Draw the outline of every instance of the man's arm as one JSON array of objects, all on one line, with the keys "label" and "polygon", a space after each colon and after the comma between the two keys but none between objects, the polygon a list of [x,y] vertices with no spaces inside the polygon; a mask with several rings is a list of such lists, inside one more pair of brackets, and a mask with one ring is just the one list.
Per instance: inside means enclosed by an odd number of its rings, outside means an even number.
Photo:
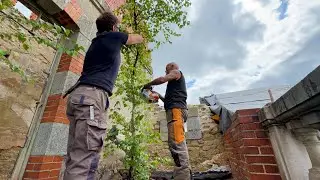
[{"label": "man's arm", "polygon": [[137,34],[128,34],[128,38],[126,44],[127,45],[139,44],[143,42],[144,40],[144,39],[141,35]]},{"label": "man's arm", "polygon": [[145,85],[144,86],[145,89],[150,89],[151,86],[155,85],[159,85],[167,82],[173,80],[178,80],[181,76],[181,75],[180,71],[176,70],[172,70],[170,73],[163,77],[161,77],[157,78],[150,82]]}]

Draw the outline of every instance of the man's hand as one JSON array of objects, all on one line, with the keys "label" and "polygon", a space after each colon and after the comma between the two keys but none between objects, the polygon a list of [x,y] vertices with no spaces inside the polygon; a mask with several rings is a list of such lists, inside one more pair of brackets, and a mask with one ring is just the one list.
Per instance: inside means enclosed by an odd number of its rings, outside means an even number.
[{"label": "man's hand", "polygon": [[153,93],[157,94],[162,101],[164,102],[164,97],[159,93],[155,91],[150,91]]},{"label": "man's hand", "polygon": [[143,87],[143,89],[148,89],[152,90],[152,86],[148,83],[149,84],[145,84]]}]

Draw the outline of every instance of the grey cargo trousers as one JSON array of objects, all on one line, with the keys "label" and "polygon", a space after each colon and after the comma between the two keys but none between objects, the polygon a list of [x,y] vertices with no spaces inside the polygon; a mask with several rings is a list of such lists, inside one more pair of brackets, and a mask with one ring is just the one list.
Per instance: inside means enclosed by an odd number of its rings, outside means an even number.
[{"label": "grey cargo trousers", "polygon": [[186,143],[185,133],[184,128],[184,122],[186,122],[188,116],[187,111],[186,109],[174,108],[172,109],[168,109],[166,112],[167,123],[168,131],[168,143],[171,154],[176,166],[174,170],[173,176],[174,180],[190,180],[191,178],[191,171],[189,163],[189,158],[188,149]]},{"label": "grey cargo trousers", "polygon": [[109,105],[108,94],[103,90],[92,86],[80,85],[68,96],[67,107],[67,115],[70,122],[69,131],[68,144],[67,148],[66,169],[64,175],[64,180],[95,180],[95,173],[98,167],[100,152],[101,152],[106,131],[106,112]]}]

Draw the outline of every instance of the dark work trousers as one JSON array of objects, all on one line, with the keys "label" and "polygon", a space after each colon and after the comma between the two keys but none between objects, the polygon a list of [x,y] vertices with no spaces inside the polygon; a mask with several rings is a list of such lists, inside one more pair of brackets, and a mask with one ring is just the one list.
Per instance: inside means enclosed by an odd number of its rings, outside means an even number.
[{"label": "dark work trousers", "polygon": [[102,149],[107,127],[106,120],[107,116],[106,112],[109,105],[108,94],[103,90],[92,86],[80,85],[72,91],[68,98],[67,105],[67,116],[70,122],[67,151],[66,168],[64,175],[64,180],[95,180],[95,173],[98,167],[100,154]]}]

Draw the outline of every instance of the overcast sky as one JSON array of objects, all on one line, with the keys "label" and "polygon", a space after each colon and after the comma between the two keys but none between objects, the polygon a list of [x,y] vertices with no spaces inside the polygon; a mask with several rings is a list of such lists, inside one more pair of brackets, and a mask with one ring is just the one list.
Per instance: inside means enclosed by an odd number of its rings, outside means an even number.
[{"label": "overcast sky", "polygon": [[[208,95],[262,87],[270,87],[278,85],[294,85],[320,64],[320,0],[314,0],[196,0],[192,0],[192,6],[189,10],[189,18],[191,22],[191,26],[182,30],[182,37],[175,38],[172,45],[164,45],[153,53],[153,65],[155,77],[163,75],[167,63],[173,61],[178,63],[188,82],[188,103],[199,104],[199,97]],[[154,88],[164,95],[166,85],[162,85]]]},{"label": "overcast sky", "polygon": [[[173,61],[178,63],[187,80],[188,90],[188,103],[199,104],[199,97],[208,95],[262,87],[270,87],[280,85],[294,85],[320,64],[320,0],[192,0],[192,5],[188,11],[191,25],[181,31],[182,36],[172,40],[173,44],[164,45],[153,53],[153,61],[154,77],[163,76],[166,64]],[[17,6],[28,18],[31,13],[18,2]],[[166,85],[162,85],[154,88],[164,95]]]}]

